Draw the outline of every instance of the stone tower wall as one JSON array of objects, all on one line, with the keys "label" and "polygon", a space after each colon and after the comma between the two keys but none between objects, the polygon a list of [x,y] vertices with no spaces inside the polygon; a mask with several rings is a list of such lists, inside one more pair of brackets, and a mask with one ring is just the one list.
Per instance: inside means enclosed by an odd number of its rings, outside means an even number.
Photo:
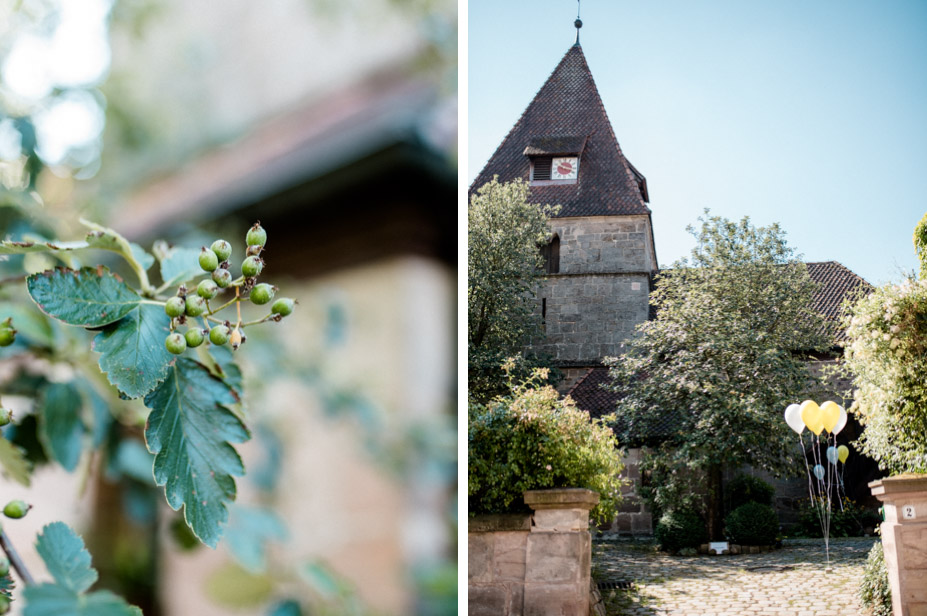
[{"label": "stone tower wall", "polygon": [[567,274],[650,273],[656,269],[649,216],[595,216],[589,217],[555,218],[550,221],[551,230],[560,237],[560,274]]},{"label": "stone tower wall", "polygon": [[538,286],[537,309],[544,314],[545,338],[534,346],[537,351],[550,355],[556,363],[563,365],[596,365],[605,356],[621,354],[621,344],[633,334],[637,324],[647,320],[651,276],[655,266],[649,217],[644,216],[552,218],[550,226],[560,239],[559,273],[550,275]]}]

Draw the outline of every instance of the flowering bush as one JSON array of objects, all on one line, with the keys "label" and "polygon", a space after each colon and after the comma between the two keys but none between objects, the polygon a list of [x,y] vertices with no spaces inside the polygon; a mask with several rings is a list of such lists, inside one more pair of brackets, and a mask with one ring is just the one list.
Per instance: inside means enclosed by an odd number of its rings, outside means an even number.
[{"label": "flowering bush", "polygon": [[616,439],[610,429],[578,408],[569,397],[561,399],[553,387],[540,385],[547,377],[546,370],[539,369],[519,385],[510,384],[510,393],[485,404],[470,402],[468,414],[468,492],[470,513],[499,513],[526,510],[522,498],[524,490],[567,487],[587,488],[599,492],[600,502],[591,514],[595,521],[610,520],[619,504],[622,465]]},{"label": "flowering bush", "polygon": [[857,445],[884,469],[894,473],[911,472],[927,472],[927,388],[924,376],[927,372],[927,280],[908,279],[900,284],[883,286],[858,301],[851,308],[844,322],[849,340],[845,353],[845,366],[853,376],[855,391],[851,410],[865,428]]}]

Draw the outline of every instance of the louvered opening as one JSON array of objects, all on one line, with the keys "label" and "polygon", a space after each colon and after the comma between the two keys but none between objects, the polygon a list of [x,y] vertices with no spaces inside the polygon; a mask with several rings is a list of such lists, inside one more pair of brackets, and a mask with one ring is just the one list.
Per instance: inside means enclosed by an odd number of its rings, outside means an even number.
[{"label": "louvered opening", "polygon": [[552,157],[537,157],[532,160],[532,170],[531,181],[550,180],[551,178]]}]

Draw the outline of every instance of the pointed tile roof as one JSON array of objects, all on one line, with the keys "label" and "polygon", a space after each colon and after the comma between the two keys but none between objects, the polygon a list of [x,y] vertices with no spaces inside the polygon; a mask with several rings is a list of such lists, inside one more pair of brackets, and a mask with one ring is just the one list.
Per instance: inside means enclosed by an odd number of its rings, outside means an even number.
[{"label": "pointed tile roof", "polygon": [[651,214],[646,202],[644,177],[636,172],[623,155],[580,46],[576,44],[570,48],[470,187],[471,193],[497,175],[503,183],[519,178],[529,180],[530,161],[528,156],[547,153],[560,154],[563,147],[568,146],[581,153],[577,183],[531,186],[531,200],[537,203],[561,204],[559,217],[582,216]]}]

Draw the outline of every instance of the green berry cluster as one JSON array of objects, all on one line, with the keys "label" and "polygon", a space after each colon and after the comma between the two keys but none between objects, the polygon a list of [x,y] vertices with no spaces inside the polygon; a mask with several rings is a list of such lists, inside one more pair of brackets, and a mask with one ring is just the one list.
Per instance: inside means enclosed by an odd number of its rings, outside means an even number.
[{"label": "green berry cluster", "polygon": [[[245,256],[240,265],[241,276],[235,279],[230,270],[230,261],[233,251],[232,245],[224,239],[216,239],[209,248],[203,247],[198,258],[200,268],[210,276],[198,282],[194,292],[190,292],[182,285],[175,296],[165,300],[165,312],[171,319],[171,333],[165,338],[165,348],[172,354],[182,354],[186,349],[200,346],[207,338],[211,344],[218,345],[230,344],[235,351],[247,339],[242,331],[245,327],[267,321],[278,321],[292,313],[296,302],[289,298],[274,299],[278,287],[257,281],[266,264],[261,256],[267,240],[267,234],[258,221],[246,233]],[[241,323],[240,303],[246,299],[257,305],[265,305],[273,302],[269,314],[255,322]],[[235,303],[238,317],[234,325],[228,320],[219,319],[216,314]],[[235,297],[217,307],[210,306],[210,301],[214,301],[225,289],[234,290]],[[185,324],[189,326],[183,334],[176,330],[176,326]],[[198,318],[202,320],[203,328],[191,322]]]}]

